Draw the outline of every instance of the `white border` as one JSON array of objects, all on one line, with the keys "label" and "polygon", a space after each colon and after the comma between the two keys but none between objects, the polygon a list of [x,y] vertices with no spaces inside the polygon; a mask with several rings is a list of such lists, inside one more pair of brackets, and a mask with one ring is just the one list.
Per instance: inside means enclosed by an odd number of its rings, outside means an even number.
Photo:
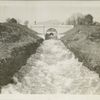
[{"label": "white border", "polygon": [[[2,94],[4,95],[0,95],[0,100],[100,100],[100,96],[98,95],[65,95],[67,94],[63,95],[59,94],[55,95],[34,95],[36,94],[31,95],[25,94],[27,95],[18,95],[20,94],[16,95],[10,94],[12,95],[6,94],[7,95]],[[41,4],[43,5],[49,2],[51,4],[61,4],[62,2],[62,1],[0,1],[0,5],[24,5],[22,4],[27,5],[31,5],[33,2],[34,6],[36,4]],[[68,1],[63,1],[63,3],[65,2],[65,4],[68,2],[69,2],[68,4],[70,3],[71,5],[80,4],[80,2],[84,5],[91,5],[93,6],[94,4],[98,6],[100,6],[100,1]]]}]

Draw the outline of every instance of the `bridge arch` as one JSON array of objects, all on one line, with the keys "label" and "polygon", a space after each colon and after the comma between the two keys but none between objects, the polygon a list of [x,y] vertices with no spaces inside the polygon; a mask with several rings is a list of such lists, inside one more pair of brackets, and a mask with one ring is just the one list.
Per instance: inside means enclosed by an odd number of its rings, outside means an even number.
[{"label": "bridge arch", "polygon": [[[50,28],[55,28],[58,32],[58,36],[62,35],[60,34],[65,32],[68,31],[74,27],[73,25],[34,25],[33,24],[32,29],[39,33],[39,36],[42,36],[44,38],[45,35],[47,30]],[[58,38],[60,38],[59,36]]]},{"label": "bridge arch", "polygon": [[45,36],[45,39],[52,39],[50,38],[54,39],[57,39],[58,37],[57,33],[58,35],[58,33],[56,29],[54,28],[51,28],[47,29]]}]

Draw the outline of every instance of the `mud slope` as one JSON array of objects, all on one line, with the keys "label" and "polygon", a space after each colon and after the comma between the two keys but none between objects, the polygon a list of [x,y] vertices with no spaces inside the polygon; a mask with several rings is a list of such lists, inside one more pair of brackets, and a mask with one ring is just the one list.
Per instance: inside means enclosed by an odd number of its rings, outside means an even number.
[{"label": "mud slope", "polygon": [[39,45],[43,40],[39,37],[36,34],[38,33],[20,24],[8,23],[0,23],[0,86],[4,85],[10,82],[12,82],[11,79],[14,73],[19,70],[21,66],[25,64],[27,59],[31,54],[35,53],[36,50]]},{"label": "mud slope", "polygon": [[65,36],[61,38],[61,39],[67,48],[68,48],[74,53],[76,57],[78,57],[81,62],[91,70],[93,70],[100,74],[100,26],[75,26],[74,28],[67,32],[63,33]]}]

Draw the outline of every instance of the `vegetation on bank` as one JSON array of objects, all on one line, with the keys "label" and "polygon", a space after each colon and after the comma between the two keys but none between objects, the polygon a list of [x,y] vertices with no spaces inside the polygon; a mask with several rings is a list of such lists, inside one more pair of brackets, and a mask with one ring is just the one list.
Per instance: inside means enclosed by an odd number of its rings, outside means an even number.
[{"label": "vegetation on bank", "polygon": [[61,38],[61,39],[65,45],[66,46],[75,54],[75,56],[79,58],[79,61],[83,62],[83,64],[89,68],[91,70],[95,71],[100,74],[100,25],[78,25],[74,27],[74,28],[67,32],[63,33],[64,35],[65,36]]},{"label": "vegetation on bank", "polygon": [[76,13],[74,14],[67,19],[66,22],[67,25],[75,25],[73,26],[78,25],[100,25],[100,23],[94,20],[94,16],[90,14],[88,14],[84,15],[80,13]]},{"label": "vegetation on bank", "polygon": [[7,84],[7,83],[11,82],[11,79],[15,72],[17,72],[21,67],[22,66],[26,63],[27,57],[28,59],[30,55],[34,53],[35,53],[36,49],[40,44],[40,43],[44,40],[37,36],[38,33],[28,28],[27,26],[19,24],[15,19],[11,19],[4,23],[0,23],[0,86]]}]

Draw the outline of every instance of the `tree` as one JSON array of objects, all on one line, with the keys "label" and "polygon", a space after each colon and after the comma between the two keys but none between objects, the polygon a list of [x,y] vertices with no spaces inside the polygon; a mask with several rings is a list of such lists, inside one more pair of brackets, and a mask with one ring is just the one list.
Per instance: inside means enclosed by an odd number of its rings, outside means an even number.
[{"label": "tree", "polygon": [[9,23],[13,23],[17,24],[17,20],[14,18],[10,18],[12,19],[8,18],[6,21]]},{"label": "tree", "polygon": [[83,16],[83,18],[79,17],[77,20],[78,23],[76,24],[80,25],[84,25],[85,24],[85,20]]},{"label": "tree", "polygon": [[7,17],[6,22],[9,22],[10,20],[10,18],[8,18]]},{"label": "tree", "polygon": [[85,15],[85,16],[79,13],[75,14],[74,14],[70,17],[68,19],[66,23],[66,24],[71,25],[92,25],[93,23],[93,16],[90,14]]},{"label": "tree", "polygon": [[17,23],[20,24],[21,22],[21,20],[19,19],[17,19]]},{"label": "tree", "polygon": [[83,24],[84,19],[83,21],[84,17],[81,13],[77,13],[75,14],[74,14],[70,17],[68,19],[66,23],[66,24],[70,25],[74,25]]},{"label": "tree", "polygon": [[28,27],[29,21],[27,19],[24,23],[24,25]]},{"label": "tree", "polygon": [[92,25],[93,23],[93,16],[91,14],[87,14],[85,17],[85,24],[88,25]]},{"label": "tree", "polygon": [[35,26],[37,23],[35,19],[34,24]]}]

